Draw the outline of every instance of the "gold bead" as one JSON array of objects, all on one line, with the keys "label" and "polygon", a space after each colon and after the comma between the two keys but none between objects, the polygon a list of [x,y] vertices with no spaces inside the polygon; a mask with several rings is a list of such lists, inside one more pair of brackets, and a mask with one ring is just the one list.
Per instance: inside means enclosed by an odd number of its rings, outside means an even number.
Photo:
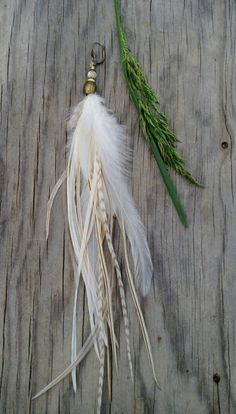
[{"label": "gold bead", "polygon": [[96,91],[96,85],[95,81],[91,80],[87,80],[84,85],[83,89],[83,93],[86,95],[95,93]]}]

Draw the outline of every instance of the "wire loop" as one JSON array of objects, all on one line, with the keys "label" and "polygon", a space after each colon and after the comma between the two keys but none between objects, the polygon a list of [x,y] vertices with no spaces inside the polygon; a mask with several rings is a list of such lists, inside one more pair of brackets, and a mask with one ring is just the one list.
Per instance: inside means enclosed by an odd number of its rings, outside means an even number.
[{"label": "wire loop", "polygon": [[[106,55],[105,46],[101,44],[98,42],[94,42],[92,46],[91,55],[92,59],[92,63],[96,65],[102,64],[105,60],[106,59]],[[101,49],[101,54],[99,50],[99,49]],[[100,57],[101,55],[101,59]]]}]

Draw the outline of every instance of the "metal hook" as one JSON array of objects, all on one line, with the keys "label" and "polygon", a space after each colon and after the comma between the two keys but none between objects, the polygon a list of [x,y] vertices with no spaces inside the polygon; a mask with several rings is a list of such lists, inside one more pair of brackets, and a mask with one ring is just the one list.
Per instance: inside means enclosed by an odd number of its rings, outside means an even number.
[{"label": "metal hook", "polygon": [[[101,44],[98,42],[94,42],[92,46],[91,55],[92,59],[92,63],[95,65],[97,65],[101,64],[105,61],[106,57],[106,55],[105,46]],[[94,50],[96,48],[101,48],[101,56],[102,56],[100,60],[99,61],[98,56],[100,56],[100,53],[98,53],[98,49],[96,54]]]}]

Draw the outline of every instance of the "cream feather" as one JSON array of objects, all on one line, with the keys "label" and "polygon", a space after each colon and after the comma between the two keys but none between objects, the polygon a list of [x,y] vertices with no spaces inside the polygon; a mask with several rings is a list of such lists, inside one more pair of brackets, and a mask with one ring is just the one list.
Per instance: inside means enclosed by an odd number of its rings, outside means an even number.
[{"label": "cream feather", "polygon": [[104,104],[104,100],[99,96],[95,94],[86,97],[83,101],[83,109],[78,121],[75,132],[79,136],[77,141],[80,151],[81,167],[84,175],[88,179],[89,151],[89,146],[95,144],[102,166],[103,176],[108,190],[113,209],[120,223],[123,218],[127,235],[131,245],[135,269],[135,277],[136,285],[142,294],[146,295],[150,287],[153,272],[153,268],[144,228],[136,209],[127,183],[128,173],[127,167],[130,160],[130,152],[127,147],[125,129],[117,123],[115,117],[108,112]]},{"label": "cream feather", "polygon": [[[117,350],[118,344],[115,334],[112,306],[113,272],[115,273],[119,290],[124,321],[128,360],[131,376],[133,376],[129,323],[123,279],[112,240],[112,217],[116,216],[122,232],[128,281],[142,331],[154,377],[157,382],[151,349],[147,331],[133,282],[133,278],[128,261],[126,241],[127,236],[131,247],[134,269],[134,282],[142,295],[146,295],[150,287],[153,273],[153,267],[144,228],[134,203],[129,186],[129,177],[128,168],[131,158],[131,153],[127,147],[125,130],[106,107],[102,98],[96,94],[91,94],[84,98],[82,102],[74,108],[68,123],[68,128],[71,134],[71,140],[66,171],[62,175],[52,192],[48,205],[48,210],[46,224],[46,231],[48,236],[50,213],[56,193],[66,179],[67,193],[67,218],[75,265],[75,289],[72,328],[71,365],[61,374],[39,393],[35,397],[46,391],[71,372],[74,390],[76,391],[76,367],[93,345],[100,362],[97,412],[100,412],[104,371],[105,350],[108,346],[108,334],[111,339],[111,346],[116,368],[117,368]],[[91,331],[90,336],[81,350],[77,353],[77,340],[76,325],[78,291],[81,284],[81,278],[85,285]],[[106,244],[110,254],[111,264],[107,259],[104,250]]]}]

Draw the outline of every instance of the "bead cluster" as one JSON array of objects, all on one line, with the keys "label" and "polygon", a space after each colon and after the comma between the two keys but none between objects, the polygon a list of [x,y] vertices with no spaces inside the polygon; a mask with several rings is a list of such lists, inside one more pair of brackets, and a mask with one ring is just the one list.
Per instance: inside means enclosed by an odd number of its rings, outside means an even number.
[{"label": "bead cluster", "polygon": [[88,70],[87,76],[87,80],[84,85],[83,89],[83,93],[86,95],[91,94],[96,92],[96,75],[97,77],[96,70],[96,65],[92,62],[90,65],[89,72]]}]

